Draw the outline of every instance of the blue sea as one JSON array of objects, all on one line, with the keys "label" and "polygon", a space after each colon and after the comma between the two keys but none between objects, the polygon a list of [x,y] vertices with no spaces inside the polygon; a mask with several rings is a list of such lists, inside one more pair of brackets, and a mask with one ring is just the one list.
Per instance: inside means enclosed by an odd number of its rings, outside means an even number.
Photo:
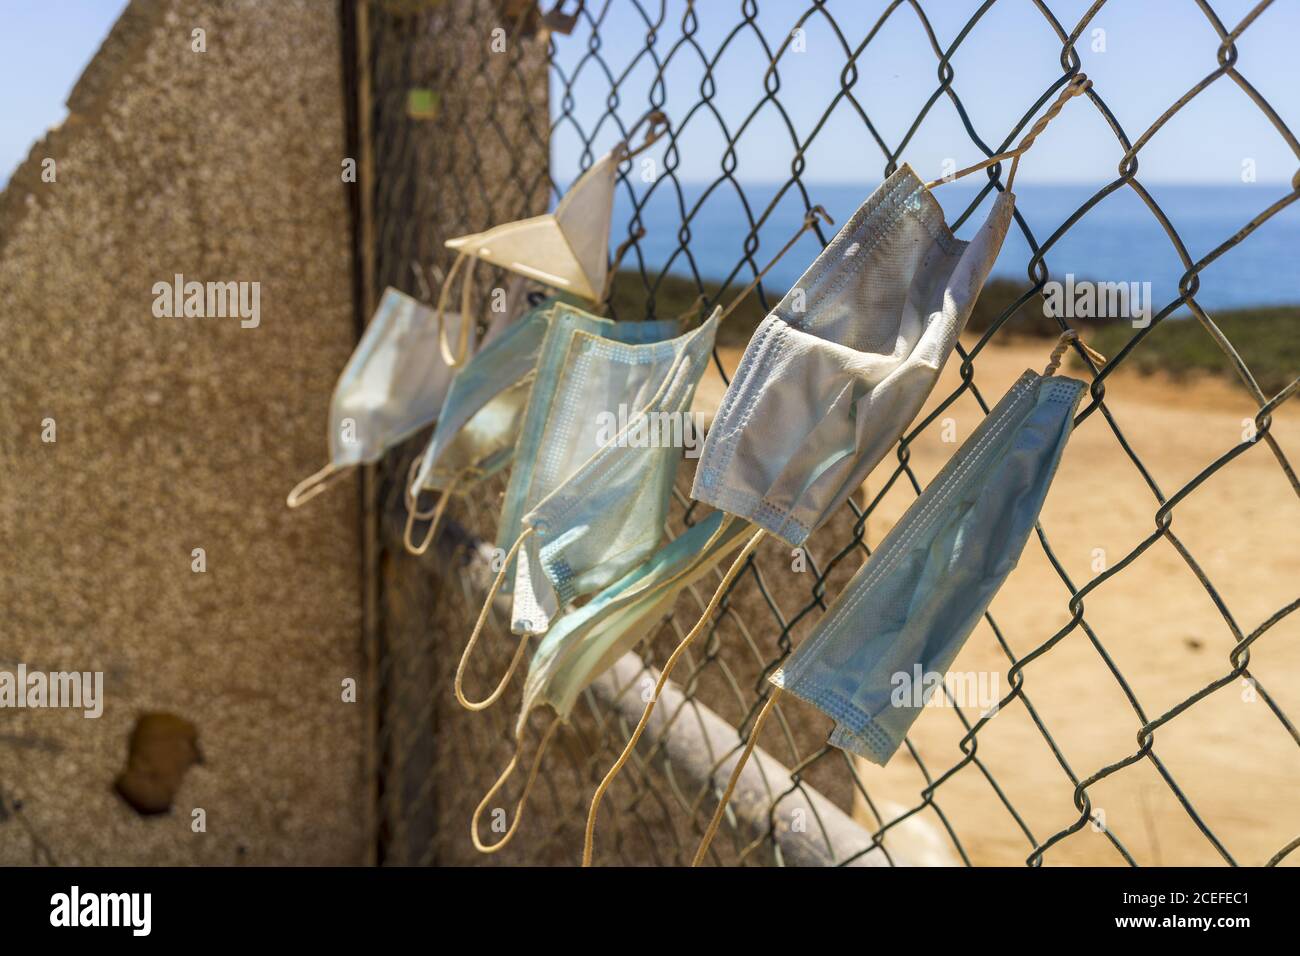
[{"label": "blue sea", "polygon": [[[1149,282],[1155,312],[1176,298],[1184,269],[1176,247],[1136,191],[1126,185],[1099,202],[1055,243],[1045,256],[1051,278],[1119,282]],[[652,276],[666,268],[675,274],[721,280],[729,276],[743,257],[745,237],[780,187],[773,184],[745,183],[743,201],[734,186],[725,183],[713,189],[689,224],[689,258],[681,249],[684,212],[689,213],[705,195],[706,185],[658,183],[640,216],[647,233],[640,243],[645,268]],[[1196,300],[1207,310],[1267,305],[1300,304],[1300,201],[1287,206],[1202,271]],[[1193,263],[1206,255],[1290,191],[1285,184],[1202,185],[1154,184],[1145,186],[1181,238]],[[1099,189],[1093,185],[1026,184],[1017,188],[1017,209],[1040,246]],[[803,219],[804,199],[793,189],[786,193],[759,234],[761,244],[753,257],[760,267],[788,240]],[[858,184],[808,184],[808,202],[824,206],[841,225],[876,186],[875,180]],[[821,248],[813,236],[806,236],[768,273],[771,288],[783,291],[796,281]],[[1018,222],[1008,236],[994,270],[994,276],[1027,281],[1030,246]],[[950,221],[963,214],[978,195],[978,188],[959,181],[934,190]],[[632,206],[621,184],[614,219],[613,246],[625,238]],[[957,229],[958,236],[968,239],[986,216],[993,200],[990,195]],[[747,283],[753,274],[746,265],[738,280]],[[637,183],[639,196],[649,188]]]}]

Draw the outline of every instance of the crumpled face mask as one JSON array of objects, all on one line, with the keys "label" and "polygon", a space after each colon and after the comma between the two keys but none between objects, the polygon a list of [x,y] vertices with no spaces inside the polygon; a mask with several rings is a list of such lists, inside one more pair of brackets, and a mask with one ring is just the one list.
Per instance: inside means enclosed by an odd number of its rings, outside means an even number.
[{"label": "crumpled face mask", "polygon": [[[519,633],[541,633],[561,606],[612,583],[648,557],[660,539],[685,441],[691,438],[689,412],[697,385],[709,362],[717,327],[716,314],[693,331],[664,342],[635,345],[613,342],[580,332],[576,337],[539,446],[551,454],[566,441],[581,441],[582,421],[598,403],[608,407],[597,413],[596,450],[524,516],[521,528],[531,532],[519,559],[513,619]],[[539,469],[533,491],[546,486],[550,479]],[[566,424],[566,416],[577,411],[577,435]],[[570,460],[581,461],[586,448],[579,452]],[[628,419],[625,428],[616,427],[620,418]]]},{"label": "crumpled face mask", "polygon": [[714,512],[657,551],[650,559],[593,597],[587,604],[560,619],[540,642],[530,662],[517,729],[520,733],[529,713],[538,706],[547,705],[562,719],[567,719],[579,694],[626,652],[636,645],[668,611],[682,590],[705,575],[720,559],[740,545],[746,528],[738,522],[724,522],[722,513]]},{"label": "crumpled face mask", "polygon": [[906,164],[874,192],[753,334],[707,435],[691,496],[748,521],[798,547],[851,495],[896,442],[924,404],[971,311],[1001,247],[1014,210],[1014,196],[1000,193],[986,221],[970,242],[959,241],[949,230],[938,202]]},{"label": "crumpled face mask", "polygon": [[625,151],[617,148],[598,159],[577,179],[561,199],[554,212],[496,226],[488,230],[446,240],[446,247],[507,269],[592,302],[600,300],[605,281],[616,175]]},{"label": "crumpled face mask", "polygon": [[574,310],[558,310],[543,349],[497,533],[505,557],[462,656],[454,683],[457,700],[468,709],[483,709],[499,698],[522,660],[528,642],[522,639],[506,674],[486,699],[472,702],[463,695],[462,680],[497,593],[513,582],[512,631],[523,636],[544,633],[562,605],[601,589],[650,558],[662,536],[681,448],[672,424],[686,421],[696,385],[708,362],[716,330],[716,314],[693,331],[670,339],[677,321],[614,323]]},{"label": "crumpled face mask", "polygon": [[894,700],[898,674],[911,681],[918,665],[922,673],[945,673],[1017,561],[1035,524],[1072,429],[1073,417],[1086,385],[1078,380],[1025,373],[977,428],[849,582],[812,633],[770,680],[775,686],[812,704],[837,722],[829,742],[883,766],[898,748],[921,710],[912,693]]},{"label": "crumpled face mask", "polygon": [[[458,254],[442,287],[438,308],[441,315],[454,280],[466,261],[470,264],[462,281],[461,314],[472,315],[470,300],[475,262],[483,260],[593,304],[606,300],[608,293],[609,263],[608,258],[615,185],[620,164],[646,150],[668,130],[668,120],[656,110],[637,123],[629,133],[629,141],[644,124],[649,123],[643,144],[631,150],[626,140],[600,158],[576,180],[560,200],[554,212],[498,225],[485,231],[446,240],[445,246]],[[455,350],[442,337],[441,344],[448,364],[461,365],[467,350],[463,338]]]},{"label": "crumpled face mask", "polygon": [[[523,529],[523,517],[578,471],[608,440],[604,427],[609,415],[619,415],[619,406],[640,411],[655,396],[681,356],[688,337],[679,337],[677,320],[614,322],[565,305],[557,307],[538,361],[536,378],[530,397],[498,525],[497,546],[503,553],[511,550]],[[527,618],[524,606],[517,603],[517,612],[512,615],[512,632],[522,634],[543,633],[548,620]],[[508,593],[519,593],[519,577],[542,569],[520,560],[517,577],[508,560],[505,587]],[[532,592],[545,586],[530,576],[522,586]]]},{"label": "crumpled face mask", "polygon": [[[512,458],[536,373],[537,362],[557,300],[549,299],[530,309],[522,318],[507,327],[460,369],[449,387],[444,411],[425,451],[414,464],[407,491],[408,515],[405,534],[406,546],[414,554],[424,554],[433,539],[450,495],[467,490],[504,467]],[[420,494],[425,491],[442,491],[438,504],[428,512],[419,509]],[[431,519],[425,535],[418,544],[412,539],[415,520]]]},{"label": "crumpled face mask", "polygon": [[480,803],[471,822],[474,844],[482,853],[499,851],[514,835],[528,797],[528,786],[520,796],[511,826],[497,844],[485,845],[478,840],[479,817],[518,765],[518,749],[532,711],[546,705],[556,714],[534,756],[529,781],[534,779],[555,727],[568,719],[580,693],[656,627],[684,589],[701,578],[741,542],[745,526],[738,522],[726,522],[722,513],[714,512],[662,548],[639,566],[594,596],[588,603],[562,617],[539,644],[531,660],[520,712],[516,725],[516,755]]},{"label": "crumpled face mask", "polygon": [[[339,475],[354,466],[376,462],[387,451],[438,418],[453,375],[436,348],[438,332],[433,310],[395,289],[387,287],[372,318],[338,380],[331,399],[329,433],[330,463],[297,485],[287,498],[288,507],[297,507],[319,494]],[[455,329],[463,324],[460,315],[451,314],[446,318]],[[465,323],[470,342],[475,332]]]}]

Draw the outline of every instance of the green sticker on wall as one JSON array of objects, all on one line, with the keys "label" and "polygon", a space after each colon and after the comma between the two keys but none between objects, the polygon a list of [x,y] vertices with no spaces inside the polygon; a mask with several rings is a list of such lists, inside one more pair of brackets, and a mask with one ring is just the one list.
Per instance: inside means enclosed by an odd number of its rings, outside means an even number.
[{"label": "green sticker on wall", "polygon": [[418,120],[431,120],[437,118],[440,101],[440,96],[436,91],[426,88],[413,88],[408,91],[407,108],[407,113],[410,118]]}]

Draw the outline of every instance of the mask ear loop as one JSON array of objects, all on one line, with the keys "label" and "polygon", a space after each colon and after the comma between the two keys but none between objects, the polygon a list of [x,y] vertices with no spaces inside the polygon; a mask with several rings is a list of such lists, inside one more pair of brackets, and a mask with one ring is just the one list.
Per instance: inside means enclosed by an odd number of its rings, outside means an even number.
[{"label": "mask ear loop", "polygon": [[[469,348],[469,334],[471,323],[470,311],[474,272],[477,259],[462,248],[458,253],[441,287],[436,306],[436,317],[440,350],[444,361],[450,368],[458,368],[465,363]],[[452,284],[468,259],[468,268],[462,281],[460,326],[457,337],[457,350],[453,352],[448,342],[445,315],[447,302]]]},{"label": "mask ear loop", "polygon": [[338,479],[349,471],[350,467],[340,467],[331,462],[296,485],[287,496],[286,505],[291,509],[297,508],[321,493]]},{"label": "mask ear loop", "polygon": [[[594,793],[590,807],[585,832],[582,866],[590,867],[594,844],[594,830],[600,804],[607,791],[630,758],[653,713],[659,697],[677,663],[690,646],[704,630],[726,591],[767,532],[761,529],[750,538],[726,573],[697,623],[674,650],[665,663],[641,718],[627,744]],[[736,519],[728,515],[727,524]]]},{"label": "mask ear loop", "polygon": [[404,498],[409,511],[414,513],[414,517],[419,520],[428,520],[436,511],[436,505],[428,511],[418,511],[419,490],[413,490],[418,469],[422,458],[418,456],[413,458],[408,469]]},{"label": "mask ear loop", "polygon": [[[621,150],[620,162],[630,160],[643,153],[668,132],[670,128],[668,117],[661,110],[654,110],[641,117],[628,133],[626,139],[616,148]],[[629,149],[628,143],[633,139],[642,126],[649,123],[645,137],[642,143],[634,149]]]},{"label": "mask ear loop", "polygon": [[683,327],[696,324],[702,316],[704,309],[708,302],[708,297],[701,292],[696,298],[692,304],[675,319]]},{"label": "mask ear loop", "polygon": [[504,785],[516,768],[519,758],[520,736],[516,735],[515,752],[505,769],[484,796],[474,811],[471,821],[471,837],[476,850],[485,854],[495,853],[504,848],[514,837],[540,768],[541,762],[560,722],[558,715],[549,725],[540,742],[521,795],[516,805],[513,820],[505,834],[497,843],[488,845],[481,842],[478,835],[478,825],[482,814],[493,797]]},{"label": "mask ear loop", "polygon": [[1049,356],[1049,363],[1042,373],[1043,377],[1051,377],[1059,368],[1062,360],[1071,342],[1076,343],[1088,358],[1099,368],[1105,365],[1108,361],[1106,357],[1089,346],[1083,341],[1075,330],[1070,329],[1062,333]]},{"label": "mask ear loop", "polygon": [[833,219],[821,205],[817,205],[807,211],[802,225],[785,245],[719,315],[719,323],[734,311],[759,285],[768,273],[805,233],[815,227],[819,219],[830,225],[834,225]]},{"label": "mask ear loop", "polygon": [[745,747],[732,771],[726,788],[721,797],[691,864],[692,868],[700,866],[704,859],[718,829],[728,804],[744,768],[753,752],[757,741],[766,722],[782,693],[781,688],[774,688],[773,692],[759,713]]},{"label": "mask ear loop", "polygon": [[[705,628],[726,591],[767,532],[761,528],[749,540],[726,573],[697,623],[679,644],[666,661],[651,698],[638,724],[624,749],[596,790],[589,809],[585,835],[582,866],[591,866],[595,825],[600,803],[605,793],[628,761],[654,710],[658,697],[681,656]],[[758,285],[775,264],[794,246],[804,233],[814,228],[820,219],[833,226],[833,220],[821,205],[809,209],[800,228],[748,285],[719,315],[719,322],[726,318]],[[724,528],[733,518],[728,516]]]},{"label": "mask ear loop", "polygon": [[527,636],[521,635],[514,655],[505,675],[487,698],[477,702],[468,700],[464,695],[462,687],[464,675],[470,658],[480,636],[496,596],[521,546],[535,531],[531,526],[523,530],[508,552],[486,598],[473,631],[458,664],[454,679],[454,691],[457,702],[467,710],[476,711],[484,710],[495,702],[504,692],[522,661],[528,642]]},{"label": "mask ear loop", "polygon": [[608,312],[616,276],[624,258],[633,245],[647,234],[644,228],[638,227],[634,234],[625,239],[617,248],[607,273],[602,293],[601,300],[603,311]]},{"label": "mask ear loop", "polygon": [[[454,476],[442,493],[436,506],[427,512],[418,511],[418,492],[412,497],[408,483],[408,512],[403,534],[403,542],[408,552],[415,556],[420,556],[427,552],[437,532],[456,486],[466,475],[465,471]],[[418,546],[413,540],[412,536],[415,520],[428,518],[432,519],[424,536]]]},{"label": "mask ear loop", "polygon": [[1059,113],[1070,99],[1087,91],[1092,85],[1086,74],[1080,73],[1072,77],[1063,88],[1054,103],[1034,124],[1014,149],[998,154],[946,177],[926,183],[926,188],[931,190],[940,185],[954,181],[1008,159],[1013,160],[1008,176],[1006,190],[1011,192],[1020,156],[1031,147],[1036,139]]}]

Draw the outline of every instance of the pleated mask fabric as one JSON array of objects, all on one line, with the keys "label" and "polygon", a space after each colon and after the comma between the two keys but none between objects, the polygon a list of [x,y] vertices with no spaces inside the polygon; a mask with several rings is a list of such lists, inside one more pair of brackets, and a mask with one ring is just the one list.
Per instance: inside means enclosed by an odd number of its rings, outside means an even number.
[{"label": "pleated mask fabric", "polygon": [[[524,530],[524,517],[573,476],[601,449],[605,421],[620,414],[620,405],[629,410],[643,409],[654,399],[679,364],[687,345],[701,341],[701,335],[678,336],[679,323],[674,320],[617,322],[592,316],[575,308],[559,306],[538,360],[538,372],[529,401],[498,529],[498,547],[508,552]],[[507,571],[506,586],[515,594],[512,631],[518,634],[544,633],[559,605],[534,548],[525,550]],[[644,455],[631,455],[627,460],[651,461]],[[624,447],[623,452],[643,451]]]},{"label": "pleated mask fabric", "polygon": [[[697,385],[710,360],[717,327],[717,312],[694,330],[655,347],[591,342],[577,362],[607,360],[652,364],[657,353],[673,352],[656,393],[644,405],[624,404],[628,416],[606,414],[612,436],[588,460],[526,515],[522,525],[535,531],[524,547],[532,568],[540,567],[554,596],[546,594],[539,608],[521,607],[521,617],[541,621],[563,605],[608,586],[648,558],[660,541],[685,443],[694,438],[690,409]],[[514,600],[521,601],[525,592],[517,587]],[[614,422],[627,418],[621,430]]]},{"label": "pleated mask fabric", "polygon": [[970,314],[1001,247],[1014,210],[1013,194],[1000,193],[984,223],[969,243],[955,238],[937,201],[908,165],[902,166],[868,198],[753,335],[707,435],[691,496],[744,519],[798,547],[849,497],[897,441],[921,409]]},{"label": "pleated mask fabric", "polygon": [[530,309],[517,321],[508,326],[458,371],[449,388],[444,411],[420,460],[409,492],[413,496],[424,490],[446,490],[455,480],[461,490],[501,470],[512,458],[535,375],[537,362],[556,300],[548,299]]},{"label": "pleated mask fabric", "polygon": [[[290,496],[291,507],[306,501],[322,488],[331,474],[354,466],[377,462],[385,452],[439,418],[454,372],[443,360],[437,345],[439,331],[432,309],[392,287],[385,289],[375,313],[339,377],[332,394],[329,415],[330,465],[299,485]],[[457,330],[462,320],[457,313],[444,317]]]},{"label": "pleated mask fabric", "polygon": [[1073,418],[1086,383],[1026,371],[914,503],[836,599],[812,633],[770,680],[778,687],[816,706],[836,722],[830,743],[882,766],[896,751],[921,710],[912,694],[894,695],[898,682],[913,679],[918,667],[923,674],[944,674],[1016,563],[1035,524],[1072,429]]},{"label": "pleated mask fabric", "polygon": [[748,529],[742,522],[726,521],[722,512],[714,512],[654,553],[650,558],[594,596],[590,601],[560,618],[539,643],[530,662],[517,729],[521,735],[529,714],[538,706],[549,705],[561,719],[567,719],[579,694],[625,653],[633,648],[669,611],[682,590],[699,579],[742,542]]},{"label": "pleated mask fabric", "polygon": [[[377,462],[386,450],[433,422],[438,417],[453,374],[433,346],[436,332],[431,309],[392,287],[386,289],[373,317],[338,380],[332,399],[330,413],[330,458],[338,466]],[[343,423],[349,419],[355,423],[354,440],[347,440]],[[459,328],[460,316],[453,313],[447,317],[454,328]]]}]

